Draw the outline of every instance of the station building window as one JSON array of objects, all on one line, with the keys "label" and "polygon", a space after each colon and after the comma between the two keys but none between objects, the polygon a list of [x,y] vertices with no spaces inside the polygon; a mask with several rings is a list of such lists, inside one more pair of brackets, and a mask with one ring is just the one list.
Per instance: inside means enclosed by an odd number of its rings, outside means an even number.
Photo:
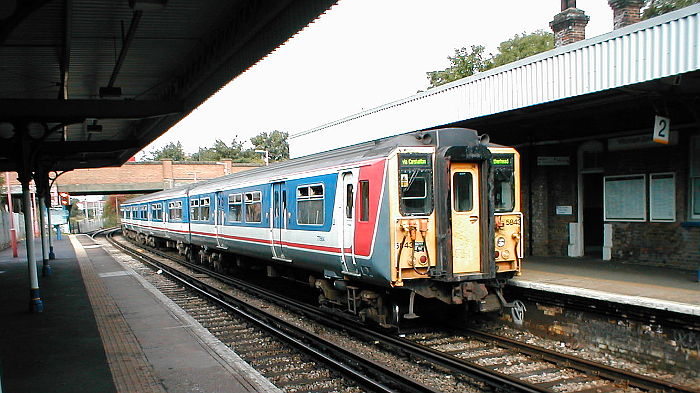
[{"label": "station building window", "polygon": [[245,218],[246,222],[251,223],[262,223],[262,205],[261,192],[259,191],[245,193],[246,216]]},{"label": "station building window", "polygon": [[700,136],[695,136],[691,138],[690,171],[690,195],[689,218],[695,220],[700,220]]},{"label": "station building window", "polygon": [[242,222],[242,194],[238,193],[239,194],[230,194],[228,197],[228,211],[227,220],[230,222]]},{"label": "station building window", "polygon": [[642,174],[634,174],[636,175],[612,176],[608,176],[604,177],[604,217],[605,221],[646,221],[646,175]]},{"label": "station building window", "polygon": [[323,225],[324,221],[324,188],[322,184],[303,186],[297,188],[297,223],[301,225]]}]

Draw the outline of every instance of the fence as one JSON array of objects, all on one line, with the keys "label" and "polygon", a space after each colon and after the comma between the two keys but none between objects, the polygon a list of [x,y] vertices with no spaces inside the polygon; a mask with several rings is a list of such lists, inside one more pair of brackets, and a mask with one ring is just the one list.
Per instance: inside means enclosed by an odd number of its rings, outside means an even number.
[{"label": "fence", "polygon": [[85,233],[95,231],[104,228],[103,219],[99,218],[100,219],[86,219],[78,221],[71,222],[71,233]]},{"label": "fence", "polygon": [[24,239],[25,235],[24,224],[24,217],[22,213],[11,213],[2,211],[4,212],[0,212],[0,250],[10,247],[10,216],[14,217],[14,226],[16,231],[17,239]]}]

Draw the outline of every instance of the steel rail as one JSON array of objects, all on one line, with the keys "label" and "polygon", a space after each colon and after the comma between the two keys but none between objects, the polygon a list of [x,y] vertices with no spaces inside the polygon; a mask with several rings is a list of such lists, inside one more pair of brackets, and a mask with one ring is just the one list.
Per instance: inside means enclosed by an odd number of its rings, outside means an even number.
[{"label": "steel rail", "polygon": [[[215,288],[210,286],[151,257],[139,253],[115,241],[112,236],[117,230],[104,233],[110,243],[124,252],[160,270],[174,279],[222,306],[242,316],[290,343],[315,359],[320,359],[325,363],[363,385],[375,391],[391,393],[399,392],[438,393],[438,391],[423,385],[409,377],[395,372],[373,361],[364,358],[324,339],[318,335],[307,331],[253,306],[234,298]],[[392,387],[387,385],[396,385]]]},{"label": "steel rail", "polygon": [[[494,388],[526,392],[552,393],[552,389],[547,389],[495,371],[409,340],[388,335],[359,325],[352,319],[333,314],[336,319],[329,318],[329,314],[320,310],[316,307],[308,305],[248,282],[210,270],[202,266],[148,247],[148,251],[182,264],[191,269],[208,275],[245,291],[253,291],[257,295],[296,311],[336,329],[344,330],[354,335],[385,343],[398,350],[427,360],[455,372],[478,378]],[[527,354],[602,378],[647,391],[674,393],[700,393],[699,390],[597,363],[588,360],[542,348],[503,337],[470,329],[460,328],[471,335],[498,342],[502,346],[509,346]]]}]

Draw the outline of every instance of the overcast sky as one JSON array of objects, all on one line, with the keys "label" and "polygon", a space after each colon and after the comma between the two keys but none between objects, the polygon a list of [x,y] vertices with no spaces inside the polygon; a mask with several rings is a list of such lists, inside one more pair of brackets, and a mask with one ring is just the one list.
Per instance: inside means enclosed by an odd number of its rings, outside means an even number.
[{"label": "overcast sky", "polygon": [[[193,153],[200,147],[211,146],[217,138],[229,143],[233,137],[245,141],[263,131],[281,130],[294,134],[355,113],[412,95],[428,86],[426,72],[446,68],[455,48],[482,44],[493,54],[499,43],[523,32],[529,33],[539,29],[550,31],[549,23],[560,8],[560,0],[340,0],[338,4],[266,58],[231,82],[143,151],[159,148],[170,142],[181,141],[187,153]],[[577,5],[591,18],[586,31],[589,38],[612,31],[612,12],[606,0],[578,0]]]}]

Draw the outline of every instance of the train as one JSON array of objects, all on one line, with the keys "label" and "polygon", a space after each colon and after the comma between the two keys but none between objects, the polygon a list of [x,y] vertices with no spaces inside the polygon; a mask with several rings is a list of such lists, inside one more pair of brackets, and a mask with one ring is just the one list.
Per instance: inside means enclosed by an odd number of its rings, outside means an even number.
[{"label": "train", "polygon": [[402,134],[277,163],[213,179],[181,186],[130,199],[121,205],[121,226],[126,237],[153,247],[171,248],[191,260],[222,272],[248,267],[266,269],[269,276],[291,276],[308,283],[317,290],[320,304],[352,314],[364,321],[373,321],[383,326],[397,325],[402,319],[418,317],[413,310],[417,298],[436,299],[443,303],[479,312],[489,312],[516,307],[504,299],[502,292],[506,280],[520,273],[523,250],[523,217],[521,211],[519,154],[514,148],[492,144],[487,136],[466,128],[444,128]]}]

